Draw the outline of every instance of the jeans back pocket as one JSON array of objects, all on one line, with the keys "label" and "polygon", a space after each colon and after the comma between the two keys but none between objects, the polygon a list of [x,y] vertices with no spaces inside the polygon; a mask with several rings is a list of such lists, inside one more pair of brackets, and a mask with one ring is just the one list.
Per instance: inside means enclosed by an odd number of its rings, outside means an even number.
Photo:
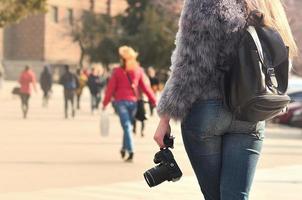
[{"label": "jeans back pocket", "polygon": [[185,133],[187,129],[187,132],[201,138],[216,135],[217,126],[219,125],[220,115],[223,109],[223,103],[220,101],[216,101],[212,100],[214,101],[206,101],[198,102],[194,103],[189,113],[184,120],[182,124],[182,128]]}]

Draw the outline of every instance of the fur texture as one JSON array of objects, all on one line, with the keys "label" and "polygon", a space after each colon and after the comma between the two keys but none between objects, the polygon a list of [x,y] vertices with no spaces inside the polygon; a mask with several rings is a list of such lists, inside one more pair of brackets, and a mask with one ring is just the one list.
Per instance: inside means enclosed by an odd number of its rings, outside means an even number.
[{"label": "fur texture", "polygon": [[179,24],[179,29],[176,38],[176,48],[173,53],[172,57],[171,76],[168,81],[163,92],[162,96],[158,105],[158,112],[160,116],[166,115],[176,120],[182,120],[188,113],[193,103],[197,100],[218,99],[222,97],[220,87],[220,79],[222,74],[216,67],[221,66],[235,51],[235,45],[239,42],[240,34],[245,24],[246,19],[244,0],[185,0]]}]

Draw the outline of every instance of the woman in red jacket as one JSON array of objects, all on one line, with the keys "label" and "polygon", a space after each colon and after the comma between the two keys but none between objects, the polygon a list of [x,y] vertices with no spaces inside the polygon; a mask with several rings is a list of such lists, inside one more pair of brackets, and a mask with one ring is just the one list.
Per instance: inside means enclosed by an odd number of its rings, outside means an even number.
[{"label": "woman in red jacket", "polygon": [[31,84],[34,89],[36,93],[37,91],[36,82],[36,78],[35,73],[31,70],[29,66],[26,66],[22,73],[20,74],[19,81],[21,87],[20,88],[21,107],[22,109],[23,114],[23,118],[26,120],[29,107],[29,101],[31,93]]},{"label": "woman in red jacket", "polygon": [[113,73],[110,79],[105,93],[105,97],[103,103],[103,110],[105,110],[107,105],[110,103],[112,98],[114,99],[115,106],[117,110],[124,133],[122,147],[120,152],[123,159],[128,152],[129,156],[126,160],[132,162],[134,153],[133,149],[132,128],[132,123],[134,119],[137,108],[138,94],[139,87],[148,97],[150,102],[155,106],[156,104],[156,100],[151,88],[148,84],[144,82],[144,72],[137,61],[138,52],[137,54],[132,48],[125,46],[119,48],[119,53],[122,63],[120,67],[114,69]]}]

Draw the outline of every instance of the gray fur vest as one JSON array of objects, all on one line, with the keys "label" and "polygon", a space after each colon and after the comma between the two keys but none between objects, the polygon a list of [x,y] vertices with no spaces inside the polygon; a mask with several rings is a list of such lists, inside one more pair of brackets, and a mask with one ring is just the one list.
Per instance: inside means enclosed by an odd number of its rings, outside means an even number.
[{"label": "gray fur vest", "polygon": [[179,24],[179,29],[176,38],[176,48],[173,53],[172,58],[171,75],[165,87],[157,109],[160,116],[165,115],[177,120],[182,120],[188,113],[193,103],[197,100],[217,99],[222,97],[220,86],[220,78],[223,74],[216,68],[223,64],[225,60],[235,53],[235,47],[238,42],[246,20],[245,4],[245,0],[185,0]]}]

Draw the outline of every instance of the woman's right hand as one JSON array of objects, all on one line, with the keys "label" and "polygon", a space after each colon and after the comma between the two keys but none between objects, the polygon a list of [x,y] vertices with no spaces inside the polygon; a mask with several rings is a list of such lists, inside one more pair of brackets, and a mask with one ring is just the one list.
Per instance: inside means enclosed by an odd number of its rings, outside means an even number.
[{"label": "woman's right hand", "polygon": [[164,141],[163,141],[166,134],[169,135],[170,135],[171,129],[169,124],[170,120],[170,118],[166,117],[161,117],[161,119],[159,123],[156,131],[154,135],[154,139],[159,146],[160,148],[164,148],[165,146]]}]

